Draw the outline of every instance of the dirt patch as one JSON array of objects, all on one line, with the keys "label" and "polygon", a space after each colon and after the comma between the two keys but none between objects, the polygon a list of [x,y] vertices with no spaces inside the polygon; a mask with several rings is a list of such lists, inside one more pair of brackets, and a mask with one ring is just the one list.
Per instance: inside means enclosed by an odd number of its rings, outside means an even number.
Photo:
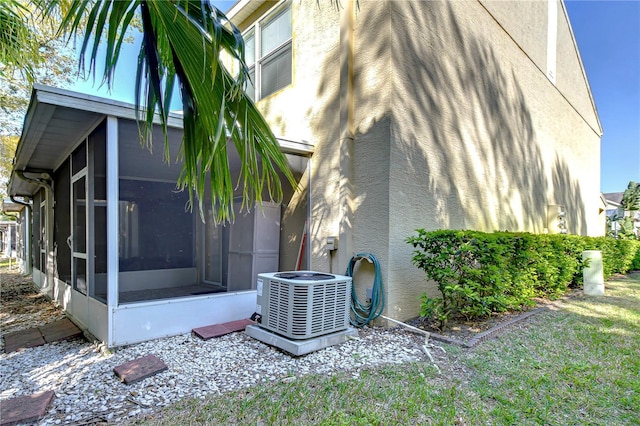
[{"label": "dirt patch", "polygon": [[2,308],[0,312],[0,331],[1,335],[11,332],[39,326],[65,317],[64,313],[52,303],[48,297],[38,291],[30,276],[22,276],[16,268],[0,268],[0,304]]},{"label": "dirt patch", "polygon": [[[521,318],[523,321],[532,316],[527,314],[534,314],[542,310],[540,308],[553,306],[559,301],[539,298],[534,300],[535,304],[518,311],[511,311],[493,314],[489,317],[473,321],[467,320],[463,317],[453,318],[448,321],[444,328],[440,328],[438,322],[434,320],[425,318],[418,318],[407,322],[408,324],[431,333],[442,336],[453,341],[468,343],[477,337],[496,329],[509,325]],[[581,297],[584,293],[580,290],[572,290],[559,300],[563,300],[569,298]]]}]

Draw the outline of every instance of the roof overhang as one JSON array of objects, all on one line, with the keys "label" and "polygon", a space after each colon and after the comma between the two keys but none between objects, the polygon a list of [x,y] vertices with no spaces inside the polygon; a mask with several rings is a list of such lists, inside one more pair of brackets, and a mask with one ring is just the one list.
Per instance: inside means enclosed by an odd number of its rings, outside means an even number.
[{"label": "roof overhang", "polygon": [[[57,88],[35,84],[33,89],[30,103],[26,115],[22,135],[18,143],[8,190],[9,195],[31,197],[43,186],[39,181],[47,183],[52,173],[71,153],[74,148],[107,116],[127,119],[136,121],[135,107],[131,104]],[[308,157],[313,154],[313,144],[277,138],[279,145],[284,153]],[[168,123],[169,127],[182,128],[182,116],[177,113],[170,113]],[[160,120],[158,115],[155,121],[159,125]]]},{"label": "roof overhang", "polygon": [[7,213],[18,213],[22,211],[26,206],[23,204],[16,203],[5,198],[2,202],[1,208],[2,212]]},{"label": "roof overhang", "polygon": [[291,154],[306,157],[310,157],[314,152],[314,146],[306,142],[301,142],[284,139],[280,138],[276,138],[281,149],[283,153],[287,154]]},{"label": "roof overhang", "polygon": [[[131,104],[57,88],[35,84],[25,118],[22,134],[18,144],[13,164],[13,169],[8,188],[9,195],[31,196],[38,190],[39,184],[19,178],[19,172],[50,173],[63,162],[80,140],[84,138],[107,116],[136,120],[135,107]],[[182,128],[182,118],[177,114],[170,114],[168,122],[169,127]],[[157,116],[156,123],[161,122]]]},{"label": "roof overhang", "polygon": [[236,25],[238,25],[244,21],[262,6],[267,0],[240,0],[236,2],[226,14],[227,18]]}]

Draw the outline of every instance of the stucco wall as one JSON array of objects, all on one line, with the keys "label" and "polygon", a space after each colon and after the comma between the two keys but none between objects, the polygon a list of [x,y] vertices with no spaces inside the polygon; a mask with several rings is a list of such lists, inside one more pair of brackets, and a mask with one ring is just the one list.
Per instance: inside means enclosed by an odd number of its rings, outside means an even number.
[{"label": "stucco wall", "polygon": [[558,89],[567,100],[595,132],[602,134],[602,130],[600,124],[597,114],[593,107],[593,100],[590,95],[590,91],[586,77],[585,71],[581,64],[581,60],[575,38],[574,39],[566,10],[562,3],[558,3],[558,28],[557,51],[557,74],[556,85]]},{"label": "stucco wall", "polygon": [[548,7],[547,0],[531,0],[509,1],[479,0],[482,5],[496,20],[513,39],[515,43],[521,46],[523,50],[541,70],[546,70],[547,54],[547,25]]},{"label": "stucco wall", "polygon": [[[600,125],[593,106],[583,68],[581,63],[564,4],[561,0],[508,1],[480,0],[480,3],[504,30],[531,60],[543,73],[547,72],[548,63],[547,48],[549,41],[555,48],[555,55],[551,55],[555,60],[553,66],[557,88],[595,132],[600,132]],[[549,16],[549,8],[556,8],[555,31],[555,43],[553,43],[553,28],[549,28],[550,21]]]},{"label": "stucco wall", "polygon": [[[560,204],[567,206],[569,233],[598,235],[599,153],[599,136],[528,56],[478,2],[393,2],[390,15],[395,30],[391,48],[394,63],[391,111],[393,116],[391,129],[390,218],[389,308],[391,315],[407,318],[417,314],[417,299],[424,289],[434,291],[425,282],[422,272],[410,265],[411,249],[403,240],[417,228],[437,229],[441,228],[545,232],[547,205]],[[535,30],[545,37],[546,23]]]},{"label": "stucco wall", "polygon": [[[349,7],[338,10],[323,2],[292,2],[294,68],[292,85],[257,103],[278,136],[314,143],[316,147],[311,170],[311,217],[312,269],[342,273],[350,256],[357,251],[373,252],[380,259],[388,298],[388,315],[401,319],[417,316],[421,292],[434,290],[410,261],[412,248],[404,241],[416,228],[546,231],[547,205],[566,205],[570,233],[596,235],[601,233],[599,218],[599,128],[582,73],[576,52],[571,53],[570,33],[563,13],[558,13],[558,55],[568,56],[557,63],[557,87],[546,77],[547,2],[481,2],[360,1],[352,22],[348,19]],[[323,249],[325,237],[332,235],[340,236],[338,252],[330,255]],[[370,286],[372,270],[367,265],[357,279],[360,291]],[[345,37],[345,26],[353,25],[353,59],[348,58],[351,40]],[[352,80],[353,105],[347,100]]]},{"label": "stucco wall", "polygon": [[[391,119],[390,104],[392,85],[388,72],[392,68],[390,44],[391,32],[391,22],[388,18],[390,10],[390,3],[379,2],[374,5],[365,4],[354,14],[353,25],[354,54],[353,59],[354,96],[353,117],[354,138],[353,145],[353,214],[352,218],[353,250],[357,253],[372,253],[380,262],[383,282],[388,296],[388,268],[390,255],[389,250],[390,201],[389,186],[391,135]],[[372,287],[374,268],[366,262],[362,262],[354,274],[354,285],[360,298],[364,298],[366,289]]]},{"label": "stucco wall", "polygon": [[[335,9],[329,2],[323,3],[291,1],[293,67],[292,84],[257,102],[258,107],[269,123],[274,133],[277,137],[316,145],[316,151],[311,161],[311,186],[312,220],[309,233],[311,254],[311,269],[328,271],[334,267],[330,264],[331,256],[323,248],[323,241],[328,236],[338,236],[340,226],[340,214],[339,201],[335,196],[340,190],[340,157],[334,154],[339,147],[340,125],[339,109],[340,71],[340,20],[342,12]],[[289,241],[297,249],[302,228],[296,220],[295,229],[285,229],[285,241]],[[243,29],[274,7],[277,2],[269,2],[246,21],[238,24]],[[298,206],[307,205],[293,199],[288,201]],[[301,183],[306,186],[307,174]],[[314,31],[309,31],[312,22]],[[289,214],[285,210],[284,219]]]}]

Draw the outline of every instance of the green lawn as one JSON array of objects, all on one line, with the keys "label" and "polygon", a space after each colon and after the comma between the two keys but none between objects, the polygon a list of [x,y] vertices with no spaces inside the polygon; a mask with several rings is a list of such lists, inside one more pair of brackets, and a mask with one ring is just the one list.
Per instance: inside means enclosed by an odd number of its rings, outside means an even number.
[{"label": "green lawn", "polygon": [[362,371],[356,380],[348,374],[338,374],[332,377],[310,376],[290,382],[252,388],[202,400],[185,400],[158,413],[144,424],[253,424],[401,425],[424,424],[453,425],[526,425],[531,424],[560,425],[640,425],[640,272],[606,283],[606,297],[579,297],[564,301],[558,309],[546,311],[471,350],[445,345],[447,357],[438,361],[441,371],[428,364],[409,364]]},{"label": "green lawn", "polygon": [[15,266],[17,263],[18,262],[14,259],[11,259],[11,260],[3,258],[4,259],[0,259],[0,268],[3,268],[11,266]]}]

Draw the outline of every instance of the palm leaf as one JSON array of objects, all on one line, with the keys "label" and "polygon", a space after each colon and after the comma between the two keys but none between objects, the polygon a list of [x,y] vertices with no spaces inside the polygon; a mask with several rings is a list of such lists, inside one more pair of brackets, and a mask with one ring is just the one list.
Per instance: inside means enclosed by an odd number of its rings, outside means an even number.
[{"label": "palm leaf", "polygon": [[28,17],[29,11],[16,0],[2,0],[0,3],[0,63],[8,68],[0,67],[0,76],[9,75],[14,70],[22,70],[31,82],[34,77],[34,67],[40,60],[36,43],[31,33],[28,22]]},{"label": "palm leaf", "polygon": [[[203,201],[210,197],[216,221],[233,220],[233,202],[236,188],[241,188],[243,207],[250,208],[266,195],[272,200],[282,201],[282,189],[278,172],[282,172],[293,187],[297,186],[286,159],[267,123],[243,90],[248,74],[244,59],[244,45],[240,31],[228,21],[225,15],[205,0],[130,0],[124,1],[102,0],[76,0],[68,7],[61,28],[75,35],[85,24],[81,56],[90,51],[89,69],[94,73],[99,43],[106,43],[106,58],[103,78],[110,86],[126,30],[131,24],[135,11],[141,11],[143,42],[139,53],[135,103],[139,121],[141,142],[150,148],[154,116],[159,115],[164,134],[165,156],[169,159],[167,132],[167,123],[174,81],[177,77],[183,108],[183,139],[179,156],[183,163],[178,186],[188,191],[192,205],[197,201],[201,215],[204,216]],[[232,180],[228,157],[229,145],[237,151],[242,161],[237,182]],[[219,53],[224,50],[241,65],[237,76],[232,76],[222,64]],[[48,0],[48,7],[54,7],[63,0]],[[205,194],[208,183],[211,191]]]}]

